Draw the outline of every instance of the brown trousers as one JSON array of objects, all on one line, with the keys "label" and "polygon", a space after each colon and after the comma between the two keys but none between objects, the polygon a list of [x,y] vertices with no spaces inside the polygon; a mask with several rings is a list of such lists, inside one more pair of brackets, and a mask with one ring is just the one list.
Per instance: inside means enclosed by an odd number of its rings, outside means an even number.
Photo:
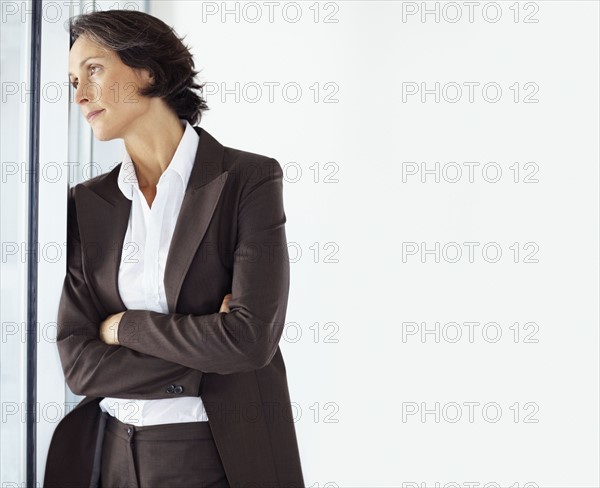
[{"label": "brown trousers", "polygon": [[100,481],[102,488],[229,488],[222,463],[208,422],[194,422],[141,426],[124,423],[104,412],[106,424],[102,446],[101,473]]}]

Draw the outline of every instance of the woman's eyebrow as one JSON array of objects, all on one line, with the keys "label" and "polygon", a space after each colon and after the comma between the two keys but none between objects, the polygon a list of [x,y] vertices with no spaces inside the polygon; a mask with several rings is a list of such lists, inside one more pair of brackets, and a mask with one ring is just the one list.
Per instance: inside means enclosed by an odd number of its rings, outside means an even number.
[{"label": "woman's eyebrow", "polygon": [[[80,67],[86,62],[91,59],[96,59],[96,58],[100,59],[102,58],[106,59],[106,56],[90,56],[81,61],[79,64]],[[68,74],[69,76],[73,76],[73,73],[69,72]]]}]

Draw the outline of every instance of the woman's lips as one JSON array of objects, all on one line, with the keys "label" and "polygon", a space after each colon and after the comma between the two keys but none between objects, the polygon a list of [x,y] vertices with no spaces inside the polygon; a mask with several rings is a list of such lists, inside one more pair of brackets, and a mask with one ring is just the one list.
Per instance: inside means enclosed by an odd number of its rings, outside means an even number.
[{"label": "woman's lips", "polygon": [[92,112],[88,117],[88,121],[91,121],[104,111],[104,109],[100,109],[102,110]]}]

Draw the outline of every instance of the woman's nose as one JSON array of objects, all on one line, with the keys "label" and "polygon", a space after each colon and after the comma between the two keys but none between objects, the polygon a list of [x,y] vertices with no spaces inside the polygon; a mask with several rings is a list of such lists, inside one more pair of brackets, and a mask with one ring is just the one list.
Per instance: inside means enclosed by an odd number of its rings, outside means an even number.
[{"label": "woman's nose", "polygon": [[94,83],[79,83],[75,91],[75,103],[80,104],[84,101],[90,102],[88,101],[94,102],[99,99],[100,91],[99,93],[100,88]]}]

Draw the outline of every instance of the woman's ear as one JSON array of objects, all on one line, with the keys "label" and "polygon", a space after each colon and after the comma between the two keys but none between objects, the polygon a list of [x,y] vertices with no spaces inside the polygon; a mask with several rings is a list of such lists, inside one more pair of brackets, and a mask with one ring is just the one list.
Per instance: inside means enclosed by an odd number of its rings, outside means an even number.
[{"label": "woman's ear", "polygon": [[153,73],[149,69],[143,68],[135,69],[136,77],[140,80],[140,84],[144,87],[151,85],[155,83],[155,78]]}]

